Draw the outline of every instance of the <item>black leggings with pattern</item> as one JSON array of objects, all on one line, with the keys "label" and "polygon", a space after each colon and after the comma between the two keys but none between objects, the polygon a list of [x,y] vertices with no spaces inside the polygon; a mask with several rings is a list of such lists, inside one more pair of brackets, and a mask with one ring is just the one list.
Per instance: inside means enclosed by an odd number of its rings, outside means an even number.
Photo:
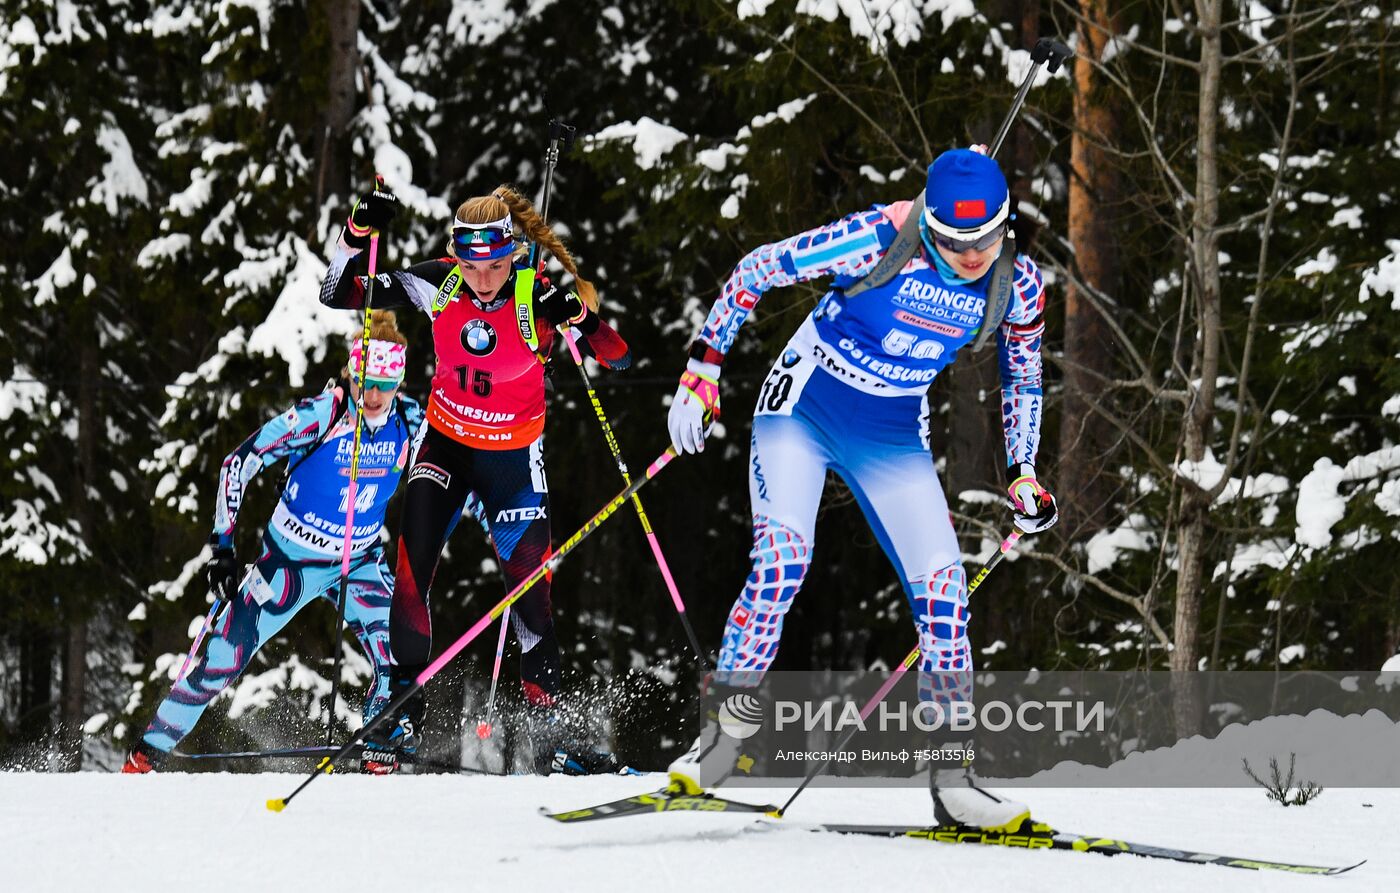
[{"label": "black leggings with pattern", "polygon": [[[505,450],[485,450],[462,444],[428,426],[409,474],[402,517],[390,621],[390,646],[397,665],[415,669],[429,663],[432,641],[428,596],[441,552],[467,498],[473,491],[479,498],[508,588],[513,588],[548,558],[551,549],[548,493],[543,465],[542,436],[527,447]],[[550,581],[548,577],[537,583],[511,607],[512,624],[522,652],[520,670],[527,700],[536,704],[551,704],[558,693],[560,658],[550,605]]]}]

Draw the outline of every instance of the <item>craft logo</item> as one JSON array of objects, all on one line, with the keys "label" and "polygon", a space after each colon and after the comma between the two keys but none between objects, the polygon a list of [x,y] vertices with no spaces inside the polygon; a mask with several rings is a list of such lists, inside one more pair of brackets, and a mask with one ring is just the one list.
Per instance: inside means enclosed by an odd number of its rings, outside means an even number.
[{"label": "craft logo", "polygon": [[744,693],[738,693],[730,696],[723,701],[718,712],[718,720],[721,730],[735,740],[744,740],[756,734],[762,727],[764,716],[761,702],[754,696]]},{"label": "craft logo", "polygon": [[496,346],[497,338],[495,331],[486,321],[479,319],[472,319],[461,331],[461,343],[466,350],[476,356],[484,356],[490,354]]}]

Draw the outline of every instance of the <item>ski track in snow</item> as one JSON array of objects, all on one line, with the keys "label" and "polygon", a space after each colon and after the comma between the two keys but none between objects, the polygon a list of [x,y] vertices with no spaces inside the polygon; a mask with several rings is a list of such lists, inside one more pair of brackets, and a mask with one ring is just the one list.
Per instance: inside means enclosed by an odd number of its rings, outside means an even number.
[{"label": "ski track in snow", "polygon": [[[1370,860],[1346,876],[1325,878],[1064,852],[1034,852],[809,833],[796,827],[761,826],[749,815],[671,813],[566,826],[537,815],[536,808],[573,809],[658,788],[663,776],[577,778],[335,775],[318,779],[279,815],[265,809],[266,799],[287,796],[303,776],[292,774],[164,774],[148,775],[3,773],[0,778],[1,889],[20,891],[147,891],[164,888],[221,891],[502,890],[822,891],[902,888],[923,891],[1071,891],[1400,890],[1400,851],[1390,834],[1400,807],[1398,790],[1330,789],[1311,805],[1286,809],[1267,801],[1260,789],[1017,789],[1040,819],[1067,830],[1248,857],[1334,865]],[[789,815],[789,822],[927,823],[932,809],[924,789],[815,789],[804,793]],[[783,802],[786,792],[744,788],[726,792],[736,799]]]}]

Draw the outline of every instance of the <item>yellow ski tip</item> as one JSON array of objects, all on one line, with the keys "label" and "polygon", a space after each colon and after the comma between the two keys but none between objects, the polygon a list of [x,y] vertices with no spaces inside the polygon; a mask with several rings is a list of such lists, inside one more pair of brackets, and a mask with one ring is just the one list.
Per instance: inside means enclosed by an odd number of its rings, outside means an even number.
[{"label": "yellow ski tip", "polygon": [[771,818],[776,819],[782,819],[783,815],[781,811],[777,809],[767,811],[764,816]]},{"label": "yellow ski tip", "polygon": [[268,810],[279,813],[283,811],[287,805],[285,800],[279,798],[266,801],[266,806]]}]

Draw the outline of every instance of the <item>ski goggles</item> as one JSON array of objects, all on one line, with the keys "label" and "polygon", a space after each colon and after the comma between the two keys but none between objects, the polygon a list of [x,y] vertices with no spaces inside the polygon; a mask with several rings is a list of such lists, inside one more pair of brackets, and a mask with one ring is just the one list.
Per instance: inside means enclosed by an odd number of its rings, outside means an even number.
[{"label": "ski goggles", "polygon": [[[394,381],[382,381],[368,378],[362,387],[366,391],[380,391],[386,393],[391,393],[400,387],[400,382]],[[357,387],[359,384],[357,378],[356,380]]]},{"label": "ski goggles", "polygon": [[499,220],[478,224],[467,223],[459,219],[454,221],[451,239],[451,249],[454,255],[461,260],[476,261],[498,259],[512,255],[516,247],[510,214]]},{"label": "ski goggles", "polygon": [[[987,215],[987,208],[993,203],[987,199],[973,198],[946,201],[943,208],[926,207],[923,212],[923,226],[929,238],[938,246],[958,254],[971,249],[982,251],[989,248],[1005,235],[1008,229],[1010,217],[1009,196],[1006,196],[992,214]],[[955,221],[969,221],[981,219],[981,223],[959,226]],[[949,216],[955,223],[946,222]]]},{"label": "ski goggles", "polygon": [[975,239],[958,239],[936,231],[926,228],[933,242],[940,247],[956,254],[960,254],[969,250],[985,251],[993,246],[998,241],[1004,237],[1008,229],[1008,224],[1004,222],[991,231]]}]

